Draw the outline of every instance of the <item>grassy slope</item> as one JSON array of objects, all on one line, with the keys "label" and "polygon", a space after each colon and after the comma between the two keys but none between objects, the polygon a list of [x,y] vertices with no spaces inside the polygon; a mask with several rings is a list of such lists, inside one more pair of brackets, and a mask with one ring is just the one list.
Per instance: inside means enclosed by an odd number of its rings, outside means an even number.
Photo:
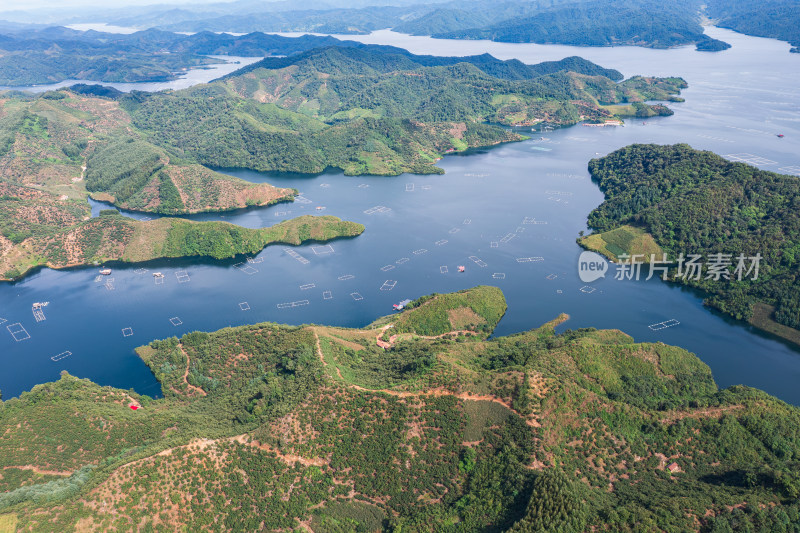
[{"label": "grassy slope", "polygon": [[779,323],[774,320],[775,307],[761,302],[758,302],[753,305],[753,314],[749,321],[753,325],[758,328],[799,345],[800,345],[800,330]]},{"label": "grassy slope", "polygon": [[291,200],[295,191],[276,188],[266,184],[255,184],[220,174],[200,166],[174,161],[164,150],[144,141],[132,127],[128,114],[114,101],[60,91],[33,97],[0,98],[0,179],[20,185],[32,186],[77,200],[86,198],[88,191],[98,198],[125,208],[148,212],[175,214],[228,210],[257,205],[267,205],[282,200]]},{"label": "grassy slope", "polygon": [[410,333],[426,336],[442,335],[449,332],[469,329],[484,332],[488,336],[494,329],[506,311],[505,299],[500,289],[488,286],[480,286],[474,288],[453,293],[424,296],[412,302],[399,314],[386,316],[374,322],[370,327],[376,327],[393,324],[392,333]]},{"label": "grassy slope", "polygon": [[[581,330],[554,336],[552,323],[522,334],[497,339],[409,340],[385,352],[374,347],[374,331],[260,324],[154,342],[138,351],[162,382],[166,398],[156,401],[67,376],[0,405],[0,465],[60,472],[61,481],[0,493],[0,517],[40,531],[121,529],[142,525],[163,529],[296,528],[299,520],[346,530],[379,523],[382,517],[405,531],[478,531],[490,526],[522,529],[569,518],[578,532],[602,525],[612,530],[698,530],[757,521],[769,529],[798,517],[796,498],[800,481],[791,464],[800,454],[800,411],[757,391],[739,387],[718,392],[707,366],[686,351],[661,344],[638,344],[620,331]],[[505,304],[493,295],[487,301],[487,316],[501,317]],[[583,503],[566,515],[543,504],[552,501],[569,508],[574,498]],[[98,465],[88,473],[68,475],[86,465]],[[676,474],[665,468],[674,461],[681,470]],[[490,296],[484,288],[472,295]]]},{"label": "grassy slope", "polygon": [[642,229],[627,225],[615,229],[582,237],[578,241],[581,246],[600,253],[615,262],[619,262],[619,255],[626,253],[629,257],[628,261],[634,256],[640,256],[635,261],[648,263],[652,254],[659,260],[663,257],[663,251],[654,240],[652,236]]}]

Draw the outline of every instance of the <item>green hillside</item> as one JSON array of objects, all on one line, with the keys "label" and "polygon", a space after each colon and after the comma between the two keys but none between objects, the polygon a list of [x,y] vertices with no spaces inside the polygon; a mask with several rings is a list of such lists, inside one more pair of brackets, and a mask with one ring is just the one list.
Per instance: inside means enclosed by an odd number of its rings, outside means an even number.
[{"label": "green hillside", "polygon": [[[718,391],[707,366],[681,348],[635,342],[622,332],[585,329],[554,334],[554,327],[562,318],[526,333],[489,340],[476,337],[408,338],[385,350],[376,346],[375,330],[260,324],[155,341],[137,351],[162,383],[165,399],[157,400],[68,376],[0,404],[0,524],[12,531],[118,530],[413,531],[730,531],[738,528],[793,532],[800,521],[798,459],[800,455],[800,411],[756,390],[740,387]],[[501,316],[506,306],[502,296],[481,288],[454,297],[485,306],[486,317]],[[419,315],[427,303],[406,313]]]},{"label": "green hillside", "polygon": [[296,245],[313,241],[323,241],[360,235],[364,230],[364,225],[341,220],[337,217],[307,215],[291,219],[267,228],[250,229],[223,222],[197,222],[176,218],[164,218],[148,221],[140,221],[119,215],[115,210],[104,211],[96,218],[84,217],[83,205],[66,204],[57,198],[29,189],[12,187],[0,182],[0,210],[4,217],[0,225],[0,280],[18,279],[37,266],[60,268],[103,263],[109,261],[142,262],[161,258],[200,257],[223,259],[245,254],[256,254],[269,244],[282,243]]},{"label": "green hillside", "polygon": [[[699,280],[679,278],[673,269],[673,280],[702,289],[709,295],[705,302],[739,319],[751,319],[756,304],[775,306],[771,318],[781,325],[800,330],[800,279],[796,276],[800,259],[800,183],[796,177],[760,170],[752,166],[728,161],[717,155],[679,144],[674,146],[632,145],[589,163],[592,176],[606,196],[606,200],[589,215],[589,225],[599,232],[607,232],[626,224],[645,229],[673,261],[681,254],[699,254],[705,263],[713,253],[731,254],[730,263],[726,269],[729,279],[716,279],[704,268]],[[749,258],[761,254],[757,281],[747,274],[740,281],[735,273],[740,253]],[[783,335],[796,342],[798,335]]]},{"label": "green hillside", "polygon": [[[214,167],[244,167],[259,170],[316,173],[333,166],[351,174],[397,175],[403,172],[426,173],[443,172],[433,164],[446,153],[522,139],[519,135],[494,125],[574,124],[581,120],[602,120],[618,116],[604,106],[629,102],[637,106],[632,115],[651,110],[653,114],[672,114],[664,105],[651,106],[643,102],[656,99],[678,101],[677,95],[687,84],[680,78],[633,78],[617,84],[618,72],[605,70],[578,58],[530,66],[478,56],[462,63],[376,48],[327,47],[284,58],[268,58],[212,84],[170,93],[138,94],[120,98],[122,106],[129,111],[135,126],[147,134],[147,140],[187,160]],[[628,108],[623,107],[615,113],[624,114]],[[591,74],[572,72],[570,68]]]},{"label": "green hillside", "polygon": [[84,203],[87,193],[125,209],[166,214],[184,214],[211,211],[222,211],[252,206],[265,206],[280,201],[290,201],[296,192],[292,190],[275,188],[267,184],[249,183],[173,157],[164,150],[148,142],[132,127],[130,117],[115,101],[63,90],[35,96],[0,92],[0,179],[14,185],[32,187],[60,196],[67,196],[71,203]]},{"label": "green hillside", "polygon": [[800,19],[800,4],[793,0],[769,0],[755,3],[742,0],[710,0],[707,4],[707,13],[717,26],[730,29],[746,34],[788,41],[792,45],[791,52],[800,53],[800,27],[798,23]]}]

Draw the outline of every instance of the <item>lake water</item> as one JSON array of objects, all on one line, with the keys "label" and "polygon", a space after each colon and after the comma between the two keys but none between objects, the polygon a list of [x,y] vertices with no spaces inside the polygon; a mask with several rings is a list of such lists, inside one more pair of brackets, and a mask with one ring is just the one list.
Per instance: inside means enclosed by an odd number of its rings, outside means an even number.
[{"label": "lake water", "polygon": [[[192,217],[199,220],[225,220],[248,227],[260,227],[303,214],[329,214],[366,224],[365,234],[353,239],[292,248],[304,261],[291,257],[284,246],[271,246],[249,262],[180,260],[114,267],[112,289],[97,280],[97,269],[41,270],[17,283],[0,285],[0,317],[9,320],[0,329],[0,388],[8,398],[41,382],[55,380],[62,369],[97,382],[157,395],[160,387],[132,349],[157,338],[262,321],[296,324],[311,323],[358,327],[391,312],[391,305],[403,299],[490,283],[502,288],[510,305],[496,332],[499,336],[533,328],[565,311],[573,317],[560,328],[619,328],[639,340],[679,345],[695,353],[710,366],[719,385],[744,384],[761,388],[787,401],[800,405],[800,350],[704,308],[701,294],[659,281],[623,282],[607,277],[586,290],[576,274],[578,232],[586,229],[586,215],[604,199],[585,169],[589,160],[634,142],[685,143],[725,155],[760,158],[763,169],[800,172],[800,55],[788,54],[788,44],[711,28],[708,33],[733,44],[733,49],[716,54],[698,53],[691,49],[582,48],[466,41],[446,41],[381,32],[357,39],[405,47],[416,53],[458,55],[488,52],[505,59],[515,57],[530,63],[578,54],[625,74],[682,75],[691,85],[672,117],[631,122],[624,128],[575,127],[534,135],[531,140],[444,158],[442,176],[348,177],[336,171],[316,176],[279,176],[239,170],[227,172],[245,179],[300,189],[305,200],[259,209]],[[49,300],[45,321],[35,323],[30,304]],[[31,338],[17,342],[5,326],[19,322]],[[674,318],[680,325],[654,332],[647,326]],[[155,285],[153,271],[165,273],[164,284]],[[67,351],[72,354],[56,362],[51,359]]]}]

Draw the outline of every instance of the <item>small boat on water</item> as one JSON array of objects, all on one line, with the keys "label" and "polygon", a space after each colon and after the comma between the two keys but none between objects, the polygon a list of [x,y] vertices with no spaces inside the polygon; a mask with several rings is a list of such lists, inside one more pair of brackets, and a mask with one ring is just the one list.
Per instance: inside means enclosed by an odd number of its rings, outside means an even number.
[{"label": "small boat on water", "polygon": [[405,308],[412,300],[408,299],[406,299],[396,304],[393,304],[393,308],[397,311],[399,311]]},{"label": "small boat on water", "polygon": [[108,268],[104,268],[99,271],[100,273],[101,274],[106,276],[111,274],[112,272],[112,270]]},{"label": "small boat on water", "polygon": [[160,272],[154,272],[153,275],[153,277],[158,278],[162,278],[165,276]]},{"label": "small boat on water", "polygon": [[458,272],[462,273],[465,272],[465,266],[458,266]]},{"label": "small boat on water", "polygon": [[784,136],[784,134],[777,134],[778,139],[779,138],[783,138]]}]

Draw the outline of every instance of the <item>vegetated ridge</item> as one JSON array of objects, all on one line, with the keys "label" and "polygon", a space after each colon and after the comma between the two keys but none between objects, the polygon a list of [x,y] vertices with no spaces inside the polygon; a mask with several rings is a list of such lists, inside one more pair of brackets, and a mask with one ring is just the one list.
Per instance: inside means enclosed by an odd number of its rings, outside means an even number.
[{"label": "vegetated ridge", "polygon": [[517,61],[503,62],[485,55],[458,60],[396,53],[394,49],[374,48],[326,47],[284,58],[268,58],[216,82],[170,93],[121,95],[120,104],[130,113],[134,126],[148,135],[147,139],[186,160],[214,167],[244,167],[259,170],[317,173],[329,167],[342,168],[346,174],[442,173],[434,163],[446,153],[522,139],[519,134],[493,124],[527,126],[539,124],[571,125],[583,120],[602,122],[628,113],[637,116],[669,115],[673,112],[663,104],[650,105],[644,102],[654,100],[682,101],[676,96],[687,85],[681,78],[648,78],[639,76],[617,83],[619,73],[603,69],[577,57],[530,67]]},{"label": "vegetated ridge", "polygon": [[[761,392],[741,386],[718,390],[707,366],[685,350],[656,343],[636,343],[621,331],[585,329],[554,333],[566,316],[526,333],[486,340],[506,308],[497,288],[484,287],[420,299],[413,308],[364,329],[258,324],[152,342],[137,351],[161,381],[165,398],[158,400],[67,376],[0,403],[0,524],[40,531],[152,528],[157,530],[456,531],[717,530],[748,526],[789,532],[799,522],[797,458],[800,454],[800,411]],[[405,325],[389,349],[379,348],[376,338],[391,324]]]},{"label": "vegetated ridge", "polygon": [[[579,240],[584,246],[605,251],[609,255],[643,253],[647,263],[651,252],[660,260],[662,250],[675,262],[681,253],[687,258],[692,254],[700,255],[702,264],[712,260],[712,254],[731,254],[723,257],[728,279],[717,279],[704,268],[700,280],[677,276],[677,266],[671,270],[670,279],[703,290],[707,295],[707,304],[739,319],[755,321],[756,325],[795,342],[800,341],[800,279],[797,275],[800,262],[800,182],[797,177],[765,171],[743,163],[731,162],[711,152],[694,150],[689,145],[679,144],[674,146],[632,145],[589,163],[590,173],[606,196],[605,201],[589,215],[589,225],[599,233]],[[761,256],[757,280],[752,280],[751,260],[745,261],[742,281],[735,273],[739,256],[752,257]]]}]

